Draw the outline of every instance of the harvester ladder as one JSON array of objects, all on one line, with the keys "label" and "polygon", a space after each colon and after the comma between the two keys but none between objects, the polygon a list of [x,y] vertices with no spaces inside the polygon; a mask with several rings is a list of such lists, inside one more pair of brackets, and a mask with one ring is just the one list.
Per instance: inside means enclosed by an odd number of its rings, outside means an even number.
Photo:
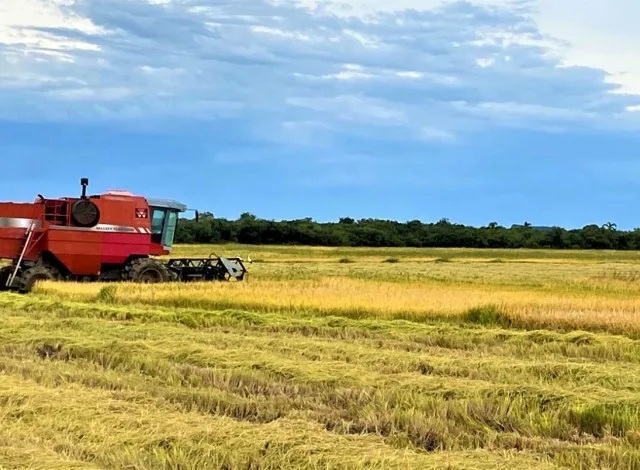
[{"label": "harvester ladder", "polygon": [[28,250],[29,246],[35,230],[36,225],[36,221],[34,219],[29,225],[26,231],[26,235],[25,242],[14,270],[12,274],[7,281],[6,287],[11,287],[17,275],[25,255]]}]

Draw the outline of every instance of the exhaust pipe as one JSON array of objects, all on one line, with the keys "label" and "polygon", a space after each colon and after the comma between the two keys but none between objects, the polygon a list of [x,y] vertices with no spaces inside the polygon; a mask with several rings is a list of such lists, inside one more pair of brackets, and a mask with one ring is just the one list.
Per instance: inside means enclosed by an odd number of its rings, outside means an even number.
[{"label": "exhaust pipe", "polygon": [[82,191],[81,198],[82,199],[87,199],[87,187],[89,183],[89,179],[87,178],[81,178]]}]

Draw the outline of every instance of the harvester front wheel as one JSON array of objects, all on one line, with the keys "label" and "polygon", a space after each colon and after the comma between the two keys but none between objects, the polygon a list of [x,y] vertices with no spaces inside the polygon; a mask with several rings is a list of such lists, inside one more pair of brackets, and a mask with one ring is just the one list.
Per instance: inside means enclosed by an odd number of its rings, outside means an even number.
[{"label": "harvester front wheel", "polygon": [[140,283],[160,283],[169,282],[172,278],[169,269],[159,261],[149,258],[142,258],[131,261],[123,270],[123,276],[125,280]]},{"label": "harvester front wheel", "polygon": [[21,293],[30,293],[37,281],[56,281],[62,279],[60,272],[55,267],[45,264],[38,264],[23,271],[20,271],[14,281],[13,286]]}]

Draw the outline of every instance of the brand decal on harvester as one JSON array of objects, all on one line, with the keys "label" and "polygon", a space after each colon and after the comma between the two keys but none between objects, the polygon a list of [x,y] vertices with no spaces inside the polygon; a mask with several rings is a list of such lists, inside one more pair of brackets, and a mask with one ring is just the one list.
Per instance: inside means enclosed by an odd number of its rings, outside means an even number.
[{"label": "brand decal on harvester", "polygon": [[[130,233],[151,234],[151,230],[147,228],[137,227],[106,224],[99,224],[94,227],[81,227],[67,226],[51,225],[49,228],[53,230],[80,231],[94,231],[120,233]],[[36,219],[3,217],[0,217],[0,227],[5,228],[16,228],[27,229],[33,221],[39,227],[40,225],[40,221]]]},{"label": "brand decal on harvester", "polygon": [[148,217],[148,209],[144,208],[137,208],[136,211],[136,218],[147,219]]},{"label": "brand decal on harvester", "polygon": [[146,228],[128,226],[124,226],[104,224],[100,224],[94,227],[84,227],[62,226],[57,226],[55,225],[48,228],[55,230],[80,231],[99,231],[103,232],[124,233],[132,233],[151,234],[151,230]]}]

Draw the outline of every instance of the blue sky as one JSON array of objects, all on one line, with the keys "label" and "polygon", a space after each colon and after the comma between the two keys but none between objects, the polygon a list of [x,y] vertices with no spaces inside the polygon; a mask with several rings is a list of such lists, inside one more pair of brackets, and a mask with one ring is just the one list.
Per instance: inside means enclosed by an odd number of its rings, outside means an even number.
[{"label": "blue sky", "polygon": [[639,2],[624,0],[586,5],[577,0],[549,1],[347,0],[343,1],[277,0],[3,0],[0,10],[0,153],[4,169],[0,174],[0,200],[31,200],[38,192],[52,197],[77,194],[80,176],[90,176],[94,193],[117,187],[152,197],[174,198],[222,217],[235,218],[245,210],[263,218],[335,220],[342,216],[432,221],[442,218],[473,225],[523,223],[576,227],[613,221],[622,229],[640,226],[635,209],[640,198],[640,66],[632,59],[640,54],[640,35],[632,20],[640,16]]}]

